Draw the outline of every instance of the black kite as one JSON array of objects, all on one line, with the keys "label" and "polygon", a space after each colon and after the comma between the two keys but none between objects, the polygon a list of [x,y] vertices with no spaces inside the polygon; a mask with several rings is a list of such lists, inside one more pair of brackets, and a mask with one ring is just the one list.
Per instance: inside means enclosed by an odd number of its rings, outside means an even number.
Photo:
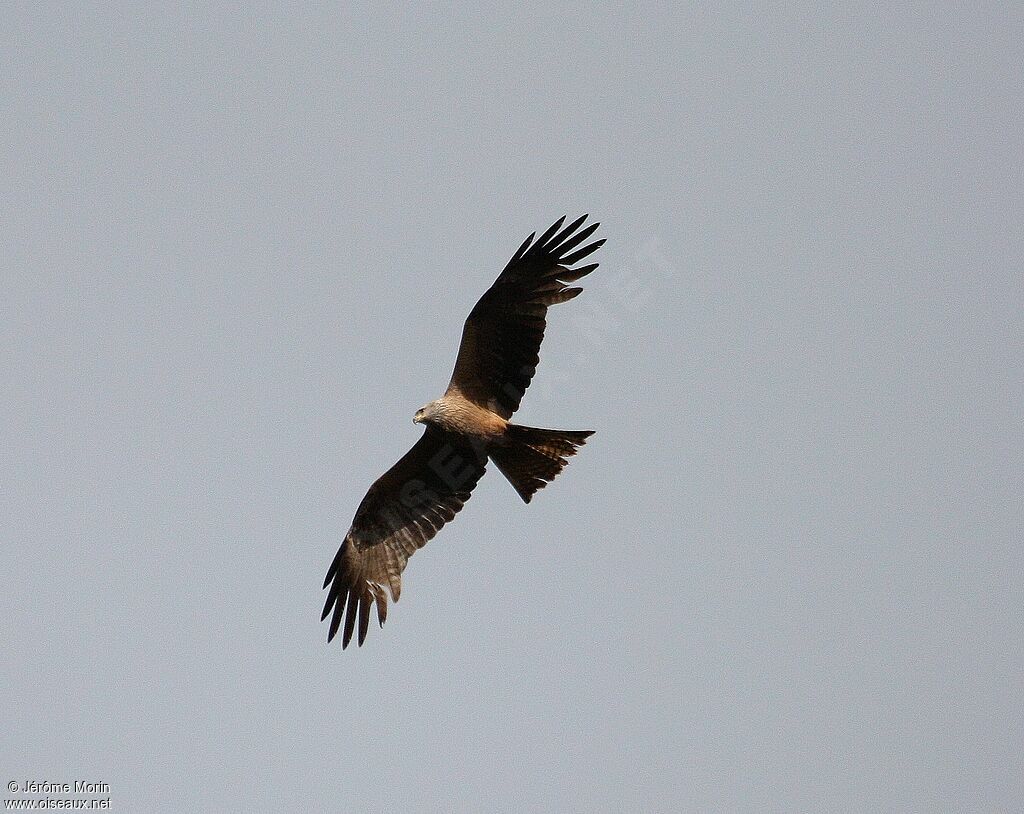
[{"label": "black kite", "polygon": [[349,644],[358,618],[358,645],[363,645],[373,604],[380,624],[385,624],[388,591],[397,603],[406,561],[464,506],[490,458],[526,502],[556,476],[592,432],[537,429],[509,423],[536,371],[548,307],[575,298],[583,289],[567,285],[594,271],[598,264],[571,268],[605,243],[601,239],[577,249],[598,228],[597,222],[582,229],[586,214],[563,229],[564,216],[534,241],[535,233],[524,242],[467,318],[452,378],[444,395],[417,411],[412,421],[426,425],[424,435],[396,464],[370,487],[326,576],[324,587],[330,587],[321,620],[333,612],[327,640],[334,639],[344,616],[343,648]]}]

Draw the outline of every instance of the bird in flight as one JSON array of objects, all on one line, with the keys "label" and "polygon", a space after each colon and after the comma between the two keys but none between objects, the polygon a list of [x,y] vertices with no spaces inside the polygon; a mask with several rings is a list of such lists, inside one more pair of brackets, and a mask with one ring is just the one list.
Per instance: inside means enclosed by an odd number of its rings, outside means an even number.
[{"label": "bird in flight", "polygon": [[472,310],[465,323],[453,374],[444,395],[416,411],[413,421],[426,426],[422,436],[405,455],[369,488],[327,573],[323,588],[330,587],[320,621],[331,615],[328,642],[335,637],[344,618],[343,649],[349,645],[358,620],[358,645],[365,641],[372,605],[382,627],[387,616],[387,592],[396,603],[401,591],[401,576],[409,558],[463,507],[491,459],[526,503],[560,472],[593,431],[570,431],[533,428],[510,423],[536,370],[549,307],[575,298],[583,289],[568,285],[591,273],[599,264],[576,266],[604,243],[603,239],[581,246],[597,230],[598,222],[582,228],[586,214],[563,228],[564,215],[536,239],[531,233]]}]

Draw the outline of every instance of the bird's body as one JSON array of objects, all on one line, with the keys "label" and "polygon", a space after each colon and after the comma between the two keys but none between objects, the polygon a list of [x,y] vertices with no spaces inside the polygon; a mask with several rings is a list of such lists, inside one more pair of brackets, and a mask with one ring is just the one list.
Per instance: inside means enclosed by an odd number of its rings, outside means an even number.
[{"label": "bird's body", "polygon": [[601,246],[602,239],[576,250],[598,227],[595,223],[577,232],[585,215],[563,229],[561,218],[535,242],[531,234],[467,317],[452,378],[445,393],[416,412],[414,422],[426,425],[424,435],[399,461],[370,487],[328,572],[324,587],[330,587],[321,619],[333,613],[327,640],[334,638],[344,618],[343,648],[349,644],[358,622],[358,644],[364,643],[371,609],[375,605],[381,626],[387,617],[387,593],[397,602],[401,589],[401,576],[409,557],[459,512],[491,460],[528,504],[535,492],[554,479],[592,432],[537,429],[509,422],[536,370],[548,307],[575,298],[583,289],[566,286],[593,271],[597,265],[569,268]]}]

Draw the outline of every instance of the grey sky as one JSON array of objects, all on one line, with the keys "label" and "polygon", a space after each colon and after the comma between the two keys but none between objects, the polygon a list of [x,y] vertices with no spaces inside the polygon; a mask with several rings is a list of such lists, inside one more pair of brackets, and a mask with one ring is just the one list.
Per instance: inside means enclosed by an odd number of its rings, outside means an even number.
[{"label": "grey sky", "polygon": [[[368,4],[318,10],[78,4],[8,6],[2,15],[0,257],[0,542],[3,709],[0,780],[109,781],[116,811],[371,811],[1013,810],[1022,808],[1022,350],[1022,12],[1009,6],[764,6],[755,11],[646,6],[632,13],[583,6],[386,12]],[[553,310],[537,378],[516,418],[528,424],[598,432],[557,481],[526,506],[493,470],[457,519],[409,563],[401,601],[360,650],[325,645],[320,582],[367,486],[418,438],[411,414],[446,386],[464,317],[527,233],[583,211],[602,221],[601,265],[579,299]]]}]

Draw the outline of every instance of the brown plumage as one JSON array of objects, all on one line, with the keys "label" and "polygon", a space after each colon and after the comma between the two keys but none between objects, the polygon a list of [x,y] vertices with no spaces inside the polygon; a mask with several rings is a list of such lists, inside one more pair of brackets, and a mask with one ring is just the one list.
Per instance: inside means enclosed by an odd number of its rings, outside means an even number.
[{"label": "brown plumage", "polygon": [[387,616],[387,593],[397,603],[401,589],[401,575],[410,556],[429,541],[462,508],[491,459],[527,504],[536,491],[555,478],[592,432],[535,429],[510,423],[537,368],[548,307],[575,298],[583,289],[569,286],[597,268],[597,264],[570,268],[604,244],[601,239],[580,247],[600,225],[595,223],[581,229],[586,214],[562,229],[563,216],[536,240],[530,235],[467,317],[452,378],[444,395],[417,411],[413,422],[426,424],[424,435],[395,465],[369,488],[323,583],[329,589],[321,620],[331,615],[328,641],[334,638],[344,620],[342,643],[347,648],[358,625],[358,644],[363,644],[374,605],[381,627]]}]

